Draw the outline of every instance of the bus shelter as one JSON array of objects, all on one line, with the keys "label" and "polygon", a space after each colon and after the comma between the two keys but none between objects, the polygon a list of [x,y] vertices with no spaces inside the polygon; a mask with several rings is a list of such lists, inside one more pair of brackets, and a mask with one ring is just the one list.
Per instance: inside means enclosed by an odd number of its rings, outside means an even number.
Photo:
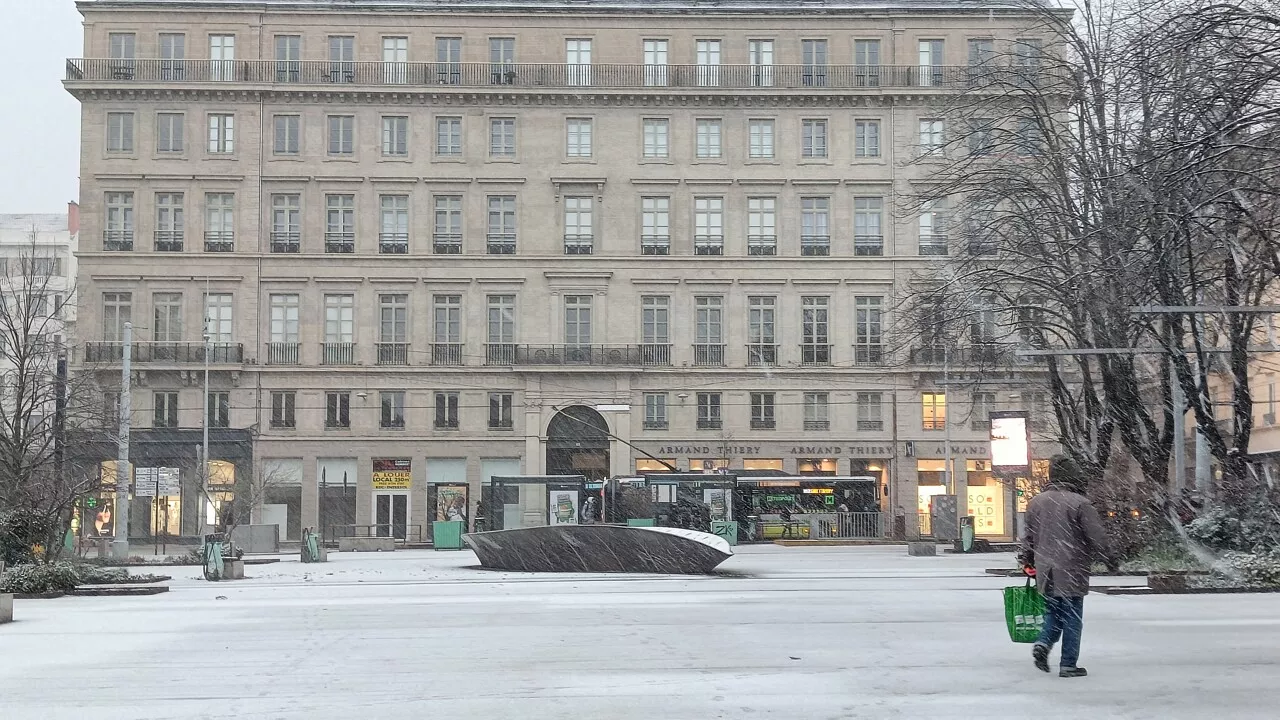
[{"label": "bus shelter", "polygon": [[645,473],[644,478],[649,487],[656,524],[665,527],[675,527],[708,532],[722,536],[732,544],[738,543],[738,524],[735,518],[734,501],[735,475],[726,473]]},{"label": "bus shelter", "polygon": [[595,489],[590,489],[588,479],[581,475],[555,475],[551,476],[491,476],[488,497],[491,504],[492,528],[497,530],[554,525],[580,524],[600,521],[600,484],[595,482]]}]

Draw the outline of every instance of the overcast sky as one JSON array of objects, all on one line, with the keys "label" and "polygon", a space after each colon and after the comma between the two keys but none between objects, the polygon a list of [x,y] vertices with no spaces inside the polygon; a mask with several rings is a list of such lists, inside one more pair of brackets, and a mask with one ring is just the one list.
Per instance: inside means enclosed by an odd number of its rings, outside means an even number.
[{"label": "overcast sky", "polygon": [[0,213],[65,212],[66,201],[78,199],[79,131],[80,104],[62,89],[66,58],[81,55],[83,26],[73,0],[0,0],[0,67],[7,69],[0,87],[0,136],[6,139],[0,146]]}]

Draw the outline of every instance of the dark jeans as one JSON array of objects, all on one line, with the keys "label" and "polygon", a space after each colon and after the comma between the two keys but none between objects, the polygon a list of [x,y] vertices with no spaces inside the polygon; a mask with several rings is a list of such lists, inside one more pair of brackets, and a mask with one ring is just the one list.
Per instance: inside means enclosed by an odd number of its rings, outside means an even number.
[{"label": "dark jeans", "polygon": [[1083,597],[1057,597],[1045,596],[1046,614],[1042,631],[1036,643],[1052,647],[1061,637],[1062,645],[1060,663],[1061,667],[1075,667],[1078,660],[1083,624]]}]

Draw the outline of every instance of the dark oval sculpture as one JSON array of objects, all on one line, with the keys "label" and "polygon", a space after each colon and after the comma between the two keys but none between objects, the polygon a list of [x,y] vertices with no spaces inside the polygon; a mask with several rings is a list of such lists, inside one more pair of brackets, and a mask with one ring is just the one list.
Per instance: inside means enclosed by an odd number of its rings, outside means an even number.
[{"label": "dark oval sculpture", "polygon": [[733,553],[725,539],[709,533],[673,528],[608,525],[556,525],[466,534],[463,539],[476,553],[484,568],[525,572],[616,572],[690,574],[708,574]]}]

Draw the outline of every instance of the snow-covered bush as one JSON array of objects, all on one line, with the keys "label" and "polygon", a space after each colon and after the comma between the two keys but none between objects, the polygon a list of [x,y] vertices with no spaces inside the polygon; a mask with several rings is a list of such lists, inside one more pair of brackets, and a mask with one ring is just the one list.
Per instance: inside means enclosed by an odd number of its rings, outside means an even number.
[{"label": "snow-covered bush", "polygon": [[38,594],[69,591],[75,588],[81,581],[79,573],[74,565],[66,562],[58,562],[49,564],[25,564],[6,569],[5,573],[0,576],[0,593]]},{"label": "snow-covered bush", "polygon": [[1185,527],[1189,539],[1213,550],[1226,550],[1248,552],[1260,551],[1267,552],[1280,547],[1280,528],[1275,520],[1268,513],[1269,509],[1265,504],[1242,516],[1220,506],[1210,507]]},{"label": "snow-covered bush", "polygon": [[1280,553],[1276,552],[1260,553],[1247,553],[1231,551],[1224,554],[1221,559],[1221,563],[1226,571],[1235,576],[1246,586],[1275,587],[1280,587]]}]

